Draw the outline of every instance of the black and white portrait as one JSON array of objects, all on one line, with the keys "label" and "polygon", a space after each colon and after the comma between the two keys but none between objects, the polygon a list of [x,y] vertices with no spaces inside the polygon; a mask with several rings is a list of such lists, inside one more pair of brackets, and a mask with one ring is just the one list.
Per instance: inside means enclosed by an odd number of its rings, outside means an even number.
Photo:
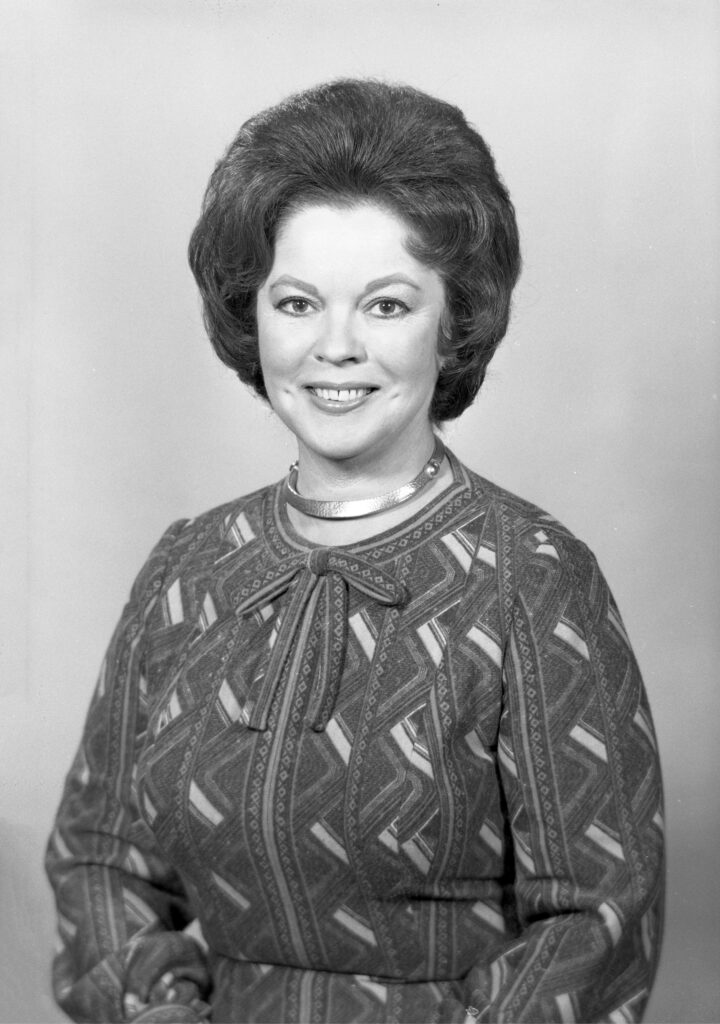
[{"label": "black and white portrait", "polygon": [[720,442],[718,403],[720,8],[716,0],[263,0],[4,0],[0,7],[1,694],[0,736],[0,1021],[456,1021],[715,1021],[720,1013],[716,666],[720,657],[717,520]]}]

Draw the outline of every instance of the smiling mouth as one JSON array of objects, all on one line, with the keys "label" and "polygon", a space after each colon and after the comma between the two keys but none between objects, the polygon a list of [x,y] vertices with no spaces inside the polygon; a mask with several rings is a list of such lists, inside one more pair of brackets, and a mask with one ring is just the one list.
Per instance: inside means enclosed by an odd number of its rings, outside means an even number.
[{"label": "smiling mouth", "polygon": [[314,395],[324,400],[339,404],[355,402],[369,395],[376,389],[371,387],[338,389],[323,387],[311,387],[307,389]]}]

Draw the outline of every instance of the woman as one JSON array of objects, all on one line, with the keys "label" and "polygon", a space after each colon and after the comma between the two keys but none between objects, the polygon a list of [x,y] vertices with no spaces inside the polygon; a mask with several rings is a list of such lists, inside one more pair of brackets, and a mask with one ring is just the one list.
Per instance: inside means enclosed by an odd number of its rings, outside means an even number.
[{"label": "woman", "polygon": [[[58,1001],[75,1020],[197,1021],[626,1021],[640,1019],[654,973],[661,929],[663,839],[660,780],[655,740],[642,683],[615,604],[591,553],[552,517],[469,471],[444,447],[432,428],[470,405],[505,329],[520,259],[514,211],[486,146],[457,109],[409,88],[343,80],[300,94],[246,122],[213,174],[189,251],[211,340],[221,358],[268,402],[298,440],[298,461],[284,481],[166,530],[136,582],[106,658],[48,851],[48,870],[57,894],[63,945],[53,972]],[[197,916],[206,949],[184,928]]]}]

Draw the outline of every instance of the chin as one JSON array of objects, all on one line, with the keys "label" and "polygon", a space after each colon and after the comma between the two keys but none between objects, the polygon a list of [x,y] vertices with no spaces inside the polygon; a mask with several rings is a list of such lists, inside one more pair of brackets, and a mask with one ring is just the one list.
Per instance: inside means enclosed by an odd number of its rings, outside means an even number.
[{"label": "chin", "polygon": [[327,438],[323,439],[320,443],[308,443],[299,438],[301,443],[318,457],[331,461],[344,462],[359,458],[372,451],[375,445],[362,443],[355,439],[340,440],[329,442]]},{"label": "chin", "polygon": [[359,456],[376,448],[383,440],[385,436],[381,430],[367,431],[359,428],[359,424],[339,424],[337,420],[328,418],[330,422],[303,424],[286,424],[295,436],[300,447],[306,449],[318,457],[334,460],[345,460]]}]

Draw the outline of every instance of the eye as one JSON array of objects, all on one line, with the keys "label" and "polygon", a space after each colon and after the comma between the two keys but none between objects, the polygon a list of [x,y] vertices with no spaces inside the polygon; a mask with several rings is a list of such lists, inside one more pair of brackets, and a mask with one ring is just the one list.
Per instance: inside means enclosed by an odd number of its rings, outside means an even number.
[{"label": "eye", "polygon": [[277,304],[277,308],[286,313],[293,316],[303,316],[310,312],[312,308],[311,303],[305,298],[298,296],[291,296],[284,299]]},{"label": "eye", "polygon": [[380,318],[390,319],[401,316],[409,311],[408,305],[396,299],[383,297],[376,300],[371,304],[370,309],[372,313]]}]

